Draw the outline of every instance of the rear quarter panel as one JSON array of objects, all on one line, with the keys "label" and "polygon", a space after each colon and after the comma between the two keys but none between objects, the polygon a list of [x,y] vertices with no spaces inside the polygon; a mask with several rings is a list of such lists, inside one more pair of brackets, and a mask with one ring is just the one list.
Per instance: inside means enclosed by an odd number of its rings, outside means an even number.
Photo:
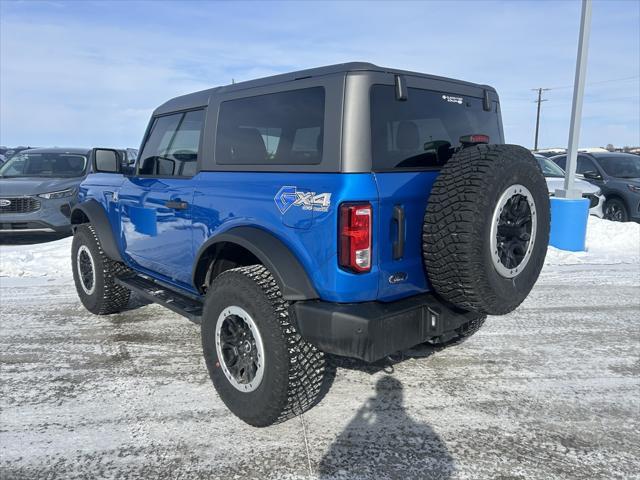
[{"label": "rear quarter panel", "polygon": [[[339,205],[346,201],[369,201],[374,208],[374,223],[378,206],[378,194],[374,177],[371,173],[353,174],[221,172],[200,172],[193,180],[195,189],[193,215],[193,236],[196,250],[209,238],[239,226],[251,226],[264,229],[279,238],[301,262],[321,298],[326,301],[343,302],[358,302],[376,300],[378,291],[378,266],[377,254],[374,247],[372,272],[364,274],[355,274],[339,269],[337,259],[337,230]],[[283,213],[276,203],[275,199],[282,187],[294,187],[300,192],[331,195],[329,204],[325,212],[318,208],[306,209],[302,206],[290,205]]]}]

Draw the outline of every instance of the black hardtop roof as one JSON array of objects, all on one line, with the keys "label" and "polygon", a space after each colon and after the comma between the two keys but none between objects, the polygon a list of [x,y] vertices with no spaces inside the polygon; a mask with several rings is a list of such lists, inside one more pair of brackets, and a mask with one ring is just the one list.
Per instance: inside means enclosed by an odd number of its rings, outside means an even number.
[{"label": "black hardtop roof", "polygon": [[53,153],[62,154],[62,153],[87,155],[91,152],[91,148],[86,148],[76,147],[72,148],[54,147],[44,147],[40,148],[30,148],[21,152],[22,153]]},{"label": "black hardtop roof", "polygon": [[349,62],[303,70],[246,81],[236,83],[204,90],[176,97],[166,102],[157,108],[154,114],[167,113],[173,111],[195,108],[207,105],[211,94],[227,93],[252,88],[284,83],[306,78],[323,76],[340,73],[367,71],[418,77],[455,83],[489,90],[495,92],[494,87],[439,76],[378,66],[368,62]]}]

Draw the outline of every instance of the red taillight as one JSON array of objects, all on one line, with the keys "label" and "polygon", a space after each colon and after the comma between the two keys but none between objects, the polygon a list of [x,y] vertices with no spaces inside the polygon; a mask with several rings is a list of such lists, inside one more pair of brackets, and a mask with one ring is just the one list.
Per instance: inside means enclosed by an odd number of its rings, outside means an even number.
[{"label": "red taillight", "polygon": [[371,250],[372,240],[371,236],[372,214],[372,206],[368,203],[350,203],[340,205],[339,236],[339,262],[340,266],[351,270],[358,273],[370,271],[371,267]]}]

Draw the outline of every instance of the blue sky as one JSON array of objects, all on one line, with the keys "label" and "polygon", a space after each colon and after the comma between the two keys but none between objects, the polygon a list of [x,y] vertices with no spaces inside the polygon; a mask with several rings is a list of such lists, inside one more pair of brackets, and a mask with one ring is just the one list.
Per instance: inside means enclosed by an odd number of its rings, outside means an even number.
[{"label": "blue sky", "polygon": [[[542,104],[540,147],[566,146],[581,4],[576,0],[565,1],[441,2],[180,2],[0,1],[0,144],[137,147],[152,109],[173,96],[210,87],[304,68],[349,61],[363,61],[494,85],[500,94],[507,142],[532,147],[535,127],[535,94],[531,89],[537,87],[558,87],[544,94],[548,101]],[[595,1],[580,146],[640,145],[640,0],[603,0]]]}]

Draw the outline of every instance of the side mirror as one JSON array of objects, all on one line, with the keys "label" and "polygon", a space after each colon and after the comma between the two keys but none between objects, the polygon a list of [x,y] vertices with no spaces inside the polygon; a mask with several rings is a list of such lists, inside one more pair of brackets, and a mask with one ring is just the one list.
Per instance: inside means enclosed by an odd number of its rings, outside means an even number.
[{"label": "side mirror", "polygon": [[594,171],[586,171],[583,173],[583,177],[586,179],[595,180],[601,180],[602,178],[600,174],[598,172]]},{"label": "side mirror", "polygon": [[93,148],[93,154],[94,172],[111,173],[120,173],[121,169],[121,161],[119,152],[113,149]]}]

